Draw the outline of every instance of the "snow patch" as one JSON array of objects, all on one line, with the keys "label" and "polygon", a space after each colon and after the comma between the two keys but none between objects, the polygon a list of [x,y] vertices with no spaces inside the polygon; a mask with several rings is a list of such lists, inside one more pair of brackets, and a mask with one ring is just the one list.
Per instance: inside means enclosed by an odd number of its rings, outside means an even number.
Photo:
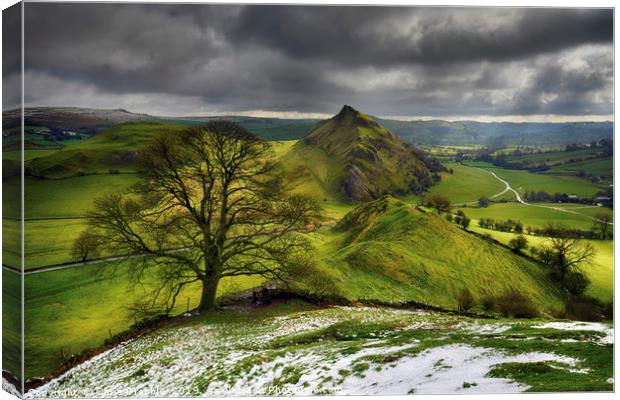
[{"label": "snow patch", "polygon": [[12,395],[16,396],[20,398],[22,397],[20,391],[11,383],[3,377],[2,378],[2,389]]},{"label": "snow patch", "polygon": [[516,355],[509,355],[493,349],[481,348],[468,345],[457,344],[428,349],[416,356],[401,359],[397,364],[378,371],[370,369],[368,375],[363,379],[353,376],[347,379],[342,386],[344,394],[376,395],[403,394],[411,393],[420,394],[465,393],[502,393],[521,392],[529,387],[506,379],[486,376],[493,366],[506,363],[557,362],[572,366],[578,363],[575,359],[550,353],[535,352]]},{"label": "snow patch", "polygon": [[605,333],[605,336],[600,338],[598,341],[603,344],[614,344],[614,328],[602,323],[588,322],[576,321],[578,322],[550,322],[538,325],[532,326],[532,328],[540,329],[544,329],[548,328],[552,329],[574,331],[596,331]]}]

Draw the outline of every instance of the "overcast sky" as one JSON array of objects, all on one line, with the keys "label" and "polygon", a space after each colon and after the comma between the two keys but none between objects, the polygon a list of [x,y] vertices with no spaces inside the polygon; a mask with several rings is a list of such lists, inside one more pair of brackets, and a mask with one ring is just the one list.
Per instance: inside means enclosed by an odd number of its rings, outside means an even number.
[{"label": "overcast sky", "polygon": [[[610,119],[613,112],[613,15],[611,10],[566,9],[349,7],[89,4],[25,3],[26,80],[25,105],[119,108],[159,115],[245,114],[283,116],[320,116],[336,113],[344,103],[376,116],[413,117],[528,119]],[[19,64],[5,65],[5,84],[18,85]]]}]

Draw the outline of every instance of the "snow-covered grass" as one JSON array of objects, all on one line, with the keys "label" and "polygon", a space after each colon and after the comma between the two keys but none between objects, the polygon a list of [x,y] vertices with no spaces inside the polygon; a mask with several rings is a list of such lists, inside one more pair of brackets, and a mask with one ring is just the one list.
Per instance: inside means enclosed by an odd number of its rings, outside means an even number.
[{"label": "snow-covered grass", "polygon": [[[28,393],[26,397],[213,396],[268,395],[288,394],[301,395],[328,393],[341,394],[475,393],[503,393],[545,388],[528,373],[514,366],[545,365],[555,380],[549,384],[549,391],[563,385],[567,391],[577,375],[599,390],[610,390],[612,346],[564,333],[556,338],[549,334],[567,325],[537,322],[480,320],[444,314],[377,308],[334,307],[320,310],[284,311],[268,316],[226,319],[219,315],[216,322],[208,317],[191,317],[184,326],[174,326],[124,343],[89,360],[43,386]],[[596,331],[594,324],[580,326],[574,333],[582,333],[584,326]],[[609,368],[600,368],[601,360],[608,360]],[[600,323],[599,331],[612,329]],[[507,340],[521,337],[531,340]]]},{"label": "snow-covered grass", "polygon": [[3,377],[2,378],[2,390],[3,390],[15,396],[20,397],[21,397],[21,394],[19,390],[11,383]]},{"label": "snow-covered grass", "polygon": [[574,322],[569,322],[555,321],[534,326],[532,328],[565,330],[572,331],[590,331],[601,332],[606,334],[599,339],[599,341],[604,344],[614,344],[614,328],[603,323],[585,322],[580,321]]}]

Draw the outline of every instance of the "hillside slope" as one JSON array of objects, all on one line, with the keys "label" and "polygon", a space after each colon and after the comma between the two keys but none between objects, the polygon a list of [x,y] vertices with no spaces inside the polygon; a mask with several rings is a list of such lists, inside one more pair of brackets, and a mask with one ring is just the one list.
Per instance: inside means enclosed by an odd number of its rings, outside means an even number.
[{"label": "hillside slope", "polygon": [[156,122],[138,122],[121,124],[108,129],[86,140],[43,157],[34,158],[26,163],[26,173],[32,176],[50,178],[64,178],[83,174],[100,173],[106,173],[112,170],[123,172],[129,172],[134,170],[138,150],[148,143],[157,135],[165,131],[179,132],[187,127],[180,125],[167,124]]},{"label": "hillside slope", "polygon": [[303,141],[298,142],[291,150],[290,154],[281,159],[298,186],[304,184],[304,179],[309,178],[316,180],[326,198],[330,193],[347,200],[358,201],[372,200],[386,194],[421,193],[433,184],[432,172],[443,170],[441,164],[414,147],[401,141],[393,134],[366,115],[348,106],[344,106],[337,115],[318,124]]},{"label": "hillside slope", "polygon": [[505,248],[464,231],[434,213],[428,213],[391,197],[387,196],[359,206],[349,213],[328,233],[321,237],[318,245],[326,271],[333,277],[341,294],[350,299],[376,299],[389,302],[412,301],[453,309],[457,307],[456,297],[464,288],[469,289],[479,306],[484,297],[499,295],[513,289],[526,295],[543,311],[562,307],[562,295],[549,280],[546,272],[540,265]]}]

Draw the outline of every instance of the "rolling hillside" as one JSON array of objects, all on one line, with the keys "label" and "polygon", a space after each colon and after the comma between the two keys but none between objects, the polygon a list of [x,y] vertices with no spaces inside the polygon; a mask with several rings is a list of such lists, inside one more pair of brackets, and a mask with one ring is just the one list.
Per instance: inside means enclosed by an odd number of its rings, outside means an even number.
[{"label": "rolling hillside", "polygon": [[318,124],[303,141],[298,142],[282,160],[284,166],[292,172],[289,176],[302,187],[309,178],[315,180],[317,188],[328,199],[331,194],[350,201],[365,201],[375,199],[386,194],[421,193],[433,184],[432,172],[444,169],[438,162],[412,146],[403,142],[368,116],[348,106],[344,106],[339,114]]},{"label": "rolling hillside", "polygon": [[462,230],[435,213],[427,212],[386,195],[386,197],[359,206],[349,213],[328,233],[317,239],[324,267],[333,278],[340,294],[350,299],[375,299],[388,302],[413,301],[453,309],[457,308],[456,295],[465,288],[470,290],[478,306],[486,296],[496,296],[513,289],[527,295],[543,312],[562,308],[562,295],[548,279],[546,271],[537,263],[515,254],[507,249]]},{"label": "rolling hillside", "polygon": [[87,174],[117,172],[130,172],[134,170],[138,150],[158,134],[167,131],[180,131],[186,127],[179,125],[167,124],[156,122],[137,122],[118,125],[79,143],[54,152],[49,155],[32,159],[26,164],[26,173],[35,177],[54,178],[64,178]]}]

